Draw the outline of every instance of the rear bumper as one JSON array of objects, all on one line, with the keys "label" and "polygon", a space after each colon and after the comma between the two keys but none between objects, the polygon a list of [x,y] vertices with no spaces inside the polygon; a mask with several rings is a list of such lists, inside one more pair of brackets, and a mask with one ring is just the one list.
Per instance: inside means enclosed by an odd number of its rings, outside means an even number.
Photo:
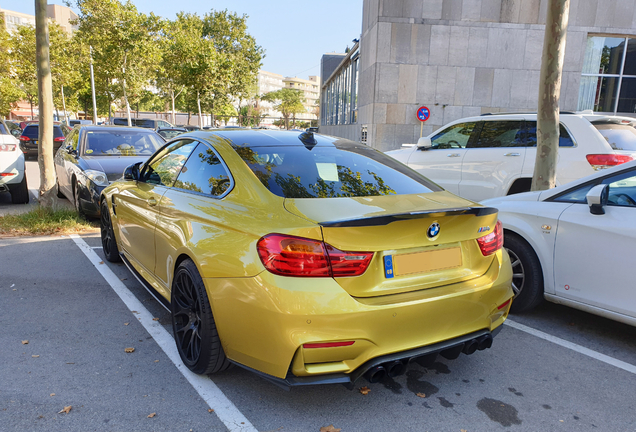
[{"label": "rear bumper", "polygon": [[[454,285],[424,290],[406,295],[385,296],[378,302],[363,301],[350,296],[331,278],[288,278],[264,272],[253,278],[204,279],[223,347],[228,358],[238,364],[256,371],[285,386],[338,382],[353,383],[370,368],[395,358],[403,361],[444,350],[480,336],[494,333],[507,317],[509,306],[497,308],[512,297],[510,262],[506,251],[498,251],[489,270],[481,277]],[[303,348],[305,343],[355,341],[349,346],[312,349]]]}]

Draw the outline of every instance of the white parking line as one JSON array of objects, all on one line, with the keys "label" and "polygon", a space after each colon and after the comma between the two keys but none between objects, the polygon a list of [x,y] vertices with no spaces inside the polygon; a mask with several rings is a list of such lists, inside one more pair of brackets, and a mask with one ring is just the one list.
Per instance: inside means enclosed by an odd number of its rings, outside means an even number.
[{"label": "white parking line", "polygon": [[505,324],[513,328],[530,334],[574,351],[597,360],[624,370],[633,374],[636,374],[636,366],[622,361],[598,352],[543,332],[519,323],[506,319]]},{"label": "white parking line", "polygon": [[84,240],[79,235],[71,234],[70,236],[76,244],[121,299],[131,311],[136,311],[136,317],[170,359],[224,424],[230,432],[257,432],[257,430],[222,392],[210,378],[195,374],[188,370],[182,362],[179,355],[173,338],[158,321],[153,321],[153,316],[128,289]]}]

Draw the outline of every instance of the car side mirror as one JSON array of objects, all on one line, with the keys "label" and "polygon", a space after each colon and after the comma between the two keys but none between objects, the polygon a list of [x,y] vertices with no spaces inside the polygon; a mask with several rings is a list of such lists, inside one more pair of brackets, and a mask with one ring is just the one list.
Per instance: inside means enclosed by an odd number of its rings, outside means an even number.
[{"label": "car side mirror", "polygon": [[418,139],[417,144],[417,148],[420,150],[427,150],[431,148],[432,147],[432,143],[430,138],[426,137],[422,137]]},{"label": "car side mirror", "polygon": [[590,213],[596,215],[602,215],[606,213],[603,207],[607,204],[608,200],[609,190],[609,185],[605,184],[606,185],[598,185],[593,187],[586,195],[586,199],[590,209]]},{"label": "car side mirror", "polygon": [[124,170],[123,177],[124,180],[131,180],[138,181],[140,176],[140,173],[139,168],[142,163],[143,162],[138,162],[134,164],[129,166]]}]

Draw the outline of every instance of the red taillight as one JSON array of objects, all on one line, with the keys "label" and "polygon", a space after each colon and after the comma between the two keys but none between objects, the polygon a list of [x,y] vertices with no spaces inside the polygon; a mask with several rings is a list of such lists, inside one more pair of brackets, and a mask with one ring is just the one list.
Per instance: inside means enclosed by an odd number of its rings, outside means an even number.
[{"label": "red taillight", "polygon": [[16,147],[16,145],[12,144],[3,144],[1,145],[0,146],[0,151],[15,151]]},{"label": "red taillight", "polygon": [[63,142],[65,139],[65,137],[56,137],[55,139],[54,137],[54,142]]},{"label": "red taillight", "polygon": [[510,304],[511,300],[510,298],[509,300],[508,300],[502,304],[498,306],[498,310],[500,310],[506,307]]},{"label": "red taillight", "polygon": [[316,240],[278,234],[269,234],[258,241],[257,248],[261,261],[268,271],[277,275],[311,277],[332,277],[355,276],[363,274],[370,263],[373,252],[351,252],[341,251],[320,241]]},{"label": "red taillight", "polygon": [[0,173],[0,177],[5,177],[17,175],[16,173]]},{"label": "red taillight", "polygon": [[477,239],[479,246],[483,255],[486,256],[490,255],[502,248],[503,244],[503,234],[502,223],[498,220],[496,224],[495,229],[489,234],[485,236],[481,237]]},{"label": "red taillight", "polygon": [[19,138],[20,141],[30,141],[30,138],[26,136],[22,135]]},{"label": "red taillight", "polygon": [[629,162],[633,160],[632,156],[627,155],[611,154],[590,154],[586,156],[586,157],[591,166],[596,170],[607,168]]},{"label": "red taillight", "polygon": [[311,343],[303,344],[303,348],[323,348],[338,347],[349,346],[353,345],[355,341],[347,341],[345,342],[339,342],[317,343]]}]

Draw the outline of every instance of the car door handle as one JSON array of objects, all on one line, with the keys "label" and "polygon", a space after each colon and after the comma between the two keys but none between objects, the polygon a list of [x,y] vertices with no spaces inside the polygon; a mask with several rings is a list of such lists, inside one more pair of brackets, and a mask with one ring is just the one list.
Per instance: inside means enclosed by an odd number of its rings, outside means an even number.
[{"label": "car door handle", "polygon": [[149,198],[147,201],[148,205],[151,206],[156,206],[157,204],[157,200],[154,198]]},{"label": "car door handle", "polygon": [[521,156],[521,154],[519,153],[511,153],[513,152],[504,154],[504,156]]},{"label": "car door handle", "polygon": [[456,153],[451,153],[453,154],[448,154],[447,157],[460,157],[460,154]]}]

